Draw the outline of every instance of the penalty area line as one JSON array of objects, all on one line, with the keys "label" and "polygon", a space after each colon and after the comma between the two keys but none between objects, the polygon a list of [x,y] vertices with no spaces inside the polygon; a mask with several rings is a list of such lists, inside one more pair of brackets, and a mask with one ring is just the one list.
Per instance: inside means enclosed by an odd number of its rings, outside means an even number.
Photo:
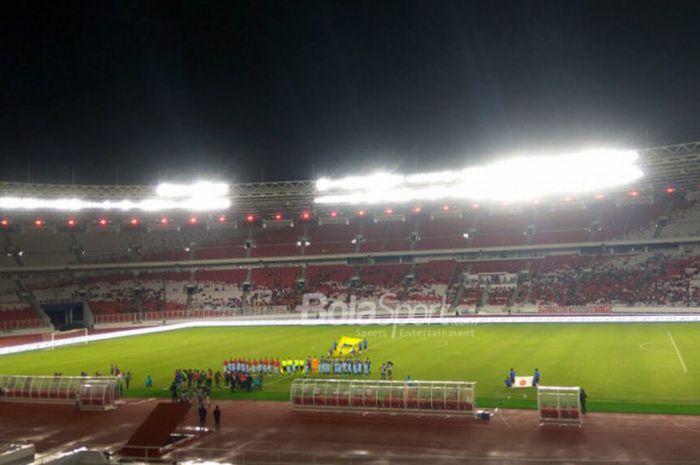
[{"label": "penalty area line", "polygon": [[684,372],[688,372],[686,365],[680,352],[672,335],[668,329],[667,333],[674,348],[681,364]]}]

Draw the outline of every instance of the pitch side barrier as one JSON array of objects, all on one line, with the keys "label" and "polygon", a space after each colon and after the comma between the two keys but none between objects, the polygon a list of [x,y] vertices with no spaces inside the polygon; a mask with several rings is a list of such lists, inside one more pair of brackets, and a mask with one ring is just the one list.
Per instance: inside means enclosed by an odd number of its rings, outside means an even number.
[{"label": "pitch side barrier", "polygon": [[443,317],[369,318],[325,319],[321,318],[224,320],[209,320],[191,321],[165,325],[155,326],[82,336],[54,341],[44,341],[0,348],[0,355],[4,355],[92,342],[192,328],[221,327],[299,326],[363,326],[374,325],[378,326],[405,325],[457,325],[503,324],[584,323],[700,323],[700,314],[685,315],[601,315],[579,316],[515,316]]}]

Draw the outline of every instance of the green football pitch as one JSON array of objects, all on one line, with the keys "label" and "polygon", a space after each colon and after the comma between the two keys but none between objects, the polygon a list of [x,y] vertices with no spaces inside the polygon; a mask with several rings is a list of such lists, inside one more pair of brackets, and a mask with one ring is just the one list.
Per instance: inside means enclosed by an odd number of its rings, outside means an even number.
[{"label": "green football pitch", "polygon": [[[333,341],[342,336],[365,336],[369,343],[368,355],[373,362],[371,378],[378,378],[380,363],[390,360],[395,364],[394,379],[403,379],[408,375],[420,380],[468,380],[477,382],[477,405],[485,407],[535,407],[536,389],[506,389],[504,381],[511,366],[518,375],[531,375],[536,367],[542,372],[542,385],[583,386],[588,394],[589,408],[594,411],[611,411],[700,414],[700,324],[521,324],[517,325],[415,326],[351,326],[198,328],[122,338],[52,350],[45,350],[0,357],[0,374],[51,374],[78,375],[82,371],[108,373],[111,362],[134,374],[127,395],[137,397],[169,397],[168,387],[176,368],[221,369],[223,360],[232,357],[260,358],[269,356],[302,358],[325,354]],[[214,398],[287,399],[292,376],[268,376],[261,392],[231,393],[224,389],[214,390]],[[147,374],[153,376],[154,388],[145,390],[144,381]]]}]

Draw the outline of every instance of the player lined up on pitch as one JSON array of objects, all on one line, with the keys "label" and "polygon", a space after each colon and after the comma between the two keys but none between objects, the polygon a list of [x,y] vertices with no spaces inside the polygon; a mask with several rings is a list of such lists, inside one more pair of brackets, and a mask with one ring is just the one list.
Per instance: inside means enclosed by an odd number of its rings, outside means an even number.
[{"label": "player lined up on pitch", "polygon": [[237,374],[245,374],[249,375],[262,374],[275,376],[280,375],[342,375],[363,375],[367,376],[371,374],[371,361],[368,357],[364,359],[347,357],[339,358],[309,356],[305,359],[297,358],[267,358],[258,360],[254,359],[232,359],[224,362],[224,369],[228,380],[230,376]]}]

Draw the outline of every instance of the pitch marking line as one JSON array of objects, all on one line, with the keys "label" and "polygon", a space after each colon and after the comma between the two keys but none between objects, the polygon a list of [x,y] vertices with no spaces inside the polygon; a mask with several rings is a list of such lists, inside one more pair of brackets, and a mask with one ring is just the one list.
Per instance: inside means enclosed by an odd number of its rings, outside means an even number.
[{"label": "pitch marking line", "polygon": [[684,372],[688,372],[686,365],[679,350],[673,337],[671,333],[667,329],[667,333],[674,348],[681,364]]}]

